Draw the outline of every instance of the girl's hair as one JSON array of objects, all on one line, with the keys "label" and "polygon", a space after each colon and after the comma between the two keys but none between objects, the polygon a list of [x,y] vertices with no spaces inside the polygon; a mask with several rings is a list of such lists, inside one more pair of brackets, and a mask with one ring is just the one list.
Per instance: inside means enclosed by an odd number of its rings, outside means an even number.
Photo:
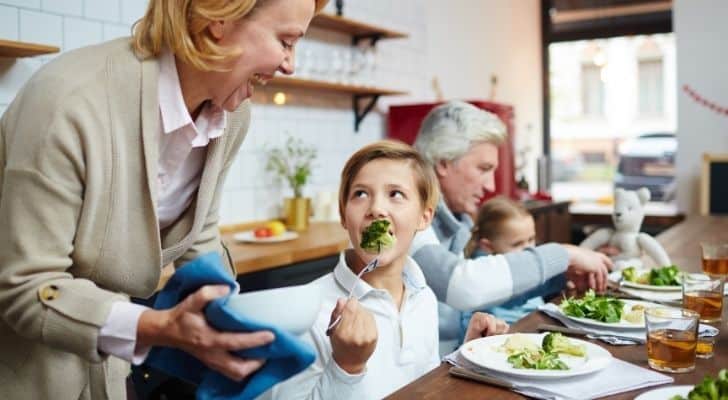
[{"label": "girl's hair", "polygon": [[[248,16],[251,12],[272,0],[150,0],[144,16],[133,25],[132,44],[137,54],[142,58],[157,57],[166,46],[181,60],[200,70],[206,71],[221,70],[215,64],[238,54],[239,51],[217,45],[206,28],[211,21],[236,21]],[[329,0],[315,0],[315,12],[320,11]]]},{"label": "girl's hair", "polygon": [[339,207],[340,215],[343,221],[344,209],[347,202],[352,183],[359,172],[367,163],[379,159],[404,161],[408,163],[415,174],[416,184],[423,207],[430,207],[434,210],[439,199],[439,186],[433,169],[414,148],[402,142],[391,140],[380,140],[362,148],[351,156],[342,170],[339,194]]},{"label": "girl's hair", "polygon": [[477,219],[472,230],[471,240],[466,247],[466,256],[470,256],[477,247],[480,239],[484,238],[493,240],[500,235],[504,224],[511,219],[527,217],[531,216],[528,210],[519,202],[517,202],[505,196],[497,196],[485,202],[478,211]]}]

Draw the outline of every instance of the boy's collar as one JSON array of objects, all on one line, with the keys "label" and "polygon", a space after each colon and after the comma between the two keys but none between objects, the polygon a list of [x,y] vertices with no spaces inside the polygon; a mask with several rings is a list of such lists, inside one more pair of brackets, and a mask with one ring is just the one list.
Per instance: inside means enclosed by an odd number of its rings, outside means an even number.
[{"label": "boy's collar", "polygon": [[[348,265],[346,261],[346,250],[340,253],[339,260],[333,272],[333,275],[337,283],[341,286],[344,291],[348,293],[351,288],[355,286],[353,294],[357,299],[361,299],[371,291],[377,290],[363,280],[357,283],[357,276]],[[408,255],[403,270],[402,276],[405,287],[414,293],[426,287],[426,280],[421,270],[414,260]]]}]

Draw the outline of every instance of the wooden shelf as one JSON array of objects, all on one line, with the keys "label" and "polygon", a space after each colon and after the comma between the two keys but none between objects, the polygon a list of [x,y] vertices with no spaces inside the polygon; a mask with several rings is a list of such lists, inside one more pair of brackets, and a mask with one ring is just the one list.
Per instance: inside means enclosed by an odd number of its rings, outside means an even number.
[{"label": "wooden shelf", "polygon": [[311,26],[334,31],[350,34],[356,40],[363,38],[390,39],[401,38],[407,38],[408,34],[380,27],[348,18],[325,13],[320,13],[313,18]]},{"label": "wooden shelf", "polygon": [[0,57],[27,57],[60,52],[59,47],[31,43],[7,40],[0,39]]},{"label": "wooden shelf", "polygon": [[382,88],[370,87],[314,80],[299,78],[276,76],[267,85],[274,86],[329,91],[342,93],[361,96],[380,96],[403,95],[407,95],[408,92]]}]

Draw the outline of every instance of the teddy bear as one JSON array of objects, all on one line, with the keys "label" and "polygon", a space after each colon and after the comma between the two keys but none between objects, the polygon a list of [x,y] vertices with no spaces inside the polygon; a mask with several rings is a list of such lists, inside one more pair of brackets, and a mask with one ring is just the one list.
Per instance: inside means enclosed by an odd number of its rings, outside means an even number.
[{"label": "teddy bear", "polygon": [[661,267],[671,265],[670,259],[662,246],[649,234],[641,233],[640,229],[644,218],[644,206],[650,198],[650,193],[648,189],[643,187],[635,191],[630,191],[619,188],[615,189],[615,200],[612,218],[614,228],[602,228],[595,231],[582,242],[579,246],[595,250],[605,245],[613,246],[619,249],[619,254],[613,257],[615,269],[620,270],[629,266],[642,267],[641,257],[644,253],[654,261],[657,267]]}]

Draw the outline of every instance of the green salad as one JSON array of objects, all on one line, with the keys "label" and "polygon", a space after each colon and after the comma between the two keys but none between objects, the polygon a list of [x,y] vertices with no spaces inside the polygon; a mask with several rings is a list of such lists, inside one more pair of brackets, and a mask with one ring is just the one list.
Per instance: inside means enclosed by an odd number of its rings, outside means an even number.
[{"label": "green salad", "polygon": [[616,323],[621,320],[624,309],[624,302],[616,298],[601,296],[597,296],[591,288],[582,298],[578,299],[571,297],[562,301],[560,305],[561,309],[566,315],[579,318],[586,318],[608,323]]},{"label": "green salad", "polygon": [[389,220],[376,220],[366,228],[362,236],[360,246],[365,252],[377,254],[380,253],[382,249],[386,249],[391,247],[396,243],[396,238],[389,232],[390,224]]},{"label": "green salad", "polygon": [[728,369],[723,369],[718,372],[717,380],[709,376],[706,376],[701,383],[695,386],[688,394],[687,398],[680,395],[674,396],[669,400],[723,400],[728,399]]},{"label": "green salad", "polygon": [[567,338],[560,333],[554,332],[550,332],[544,336],[540,347],[523,336],[516,334],[504,343],[503,348],[509,355],[507,360],[514,368],[519,369],[558,370],[568,370],[569,366],[559,358],[559,354],[566,354],[579,357],[585,357],[585,352],[584,347],[573,343]]},{"label": "green salad", "polygon": [[642,273],[639,272],[636,267],[631,267],[625,268],[622,272],[622,278],[627,281],[637,283],[656,286],[678,286],[681,284],[680,280],[680,271],[677,266],[672,265],[659,268],[654,268]]}]

